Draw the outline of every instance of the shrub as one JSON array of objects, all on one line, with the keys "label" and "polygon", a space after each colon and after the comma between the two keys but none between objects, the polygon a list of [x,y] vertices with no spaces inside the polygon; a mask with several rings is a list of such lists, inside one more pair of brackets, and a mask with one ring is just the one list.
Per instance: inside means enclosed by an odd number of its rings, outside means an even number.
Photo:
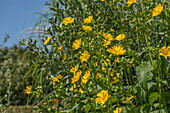
[{"label": "shrub", "polygon": [[[27,46],[34,53],[36,53],[34,68],[30,67],[38,73],[31,73],[35,78],[32,83],[30,97],[34,96],[38,99],[39,107],[42,111],[57,112],[108,112],[139,112],[168,112],[169,101],[165,100],[169,97],[169,60],[168,56],[170,56],[169,37],[169,21],[170,17],[169,12],[169,6],[167,1],[162,2],[158,1],[130,0],[126,1],[122,0],[95,0],[91,1],[87,0],[69,0],[65,1],[59,0],[51,0],[45,5],[50,8],[48,13],[42,15],[36,25],[40,27],[34,32],[39,34],[39,41],[44,43],[41,45],[36,45],[32,40],[26,41]],[[54,99],[56,99],[56,107],[55,104]]]}]

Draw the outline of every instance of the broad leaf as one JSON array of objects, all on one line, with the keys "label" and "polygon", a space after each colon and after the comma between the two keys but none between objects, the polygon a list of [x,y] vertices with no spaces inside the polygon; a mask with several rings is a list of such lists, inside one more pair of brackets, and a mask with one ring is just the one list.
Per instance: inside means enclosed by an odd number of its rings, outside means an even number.
[{"label": "broad leaf", "polygon": [[149,79],[149,77],[150,79],[153,75],[151,71],[153,70],[153,66],[148,62],[142,62],[141,66],[136,67],[136,71],[137,79],[138,80],[140,85],[144,88],[145,91],[148,91],[147,82]]}]

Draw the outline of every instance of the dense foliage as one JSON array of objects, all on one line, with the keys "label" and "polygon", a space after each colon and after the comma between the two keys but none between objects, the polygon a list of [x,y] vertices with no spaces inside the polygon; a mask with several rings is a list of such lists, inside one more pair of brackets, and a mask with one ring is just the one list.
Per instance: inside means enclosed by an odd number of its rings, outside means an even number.
[{"label": "dense foliage", "polygon": [[[50,9],[47,13],[42,15],[39,19],[36,24],[34,33],[39,35],[34,35],[37,39],[30,37],[30,40],[25,41],[25,44],[35,57],[31,61],[35,63],[30,68],[28,72],[29,76],[34,76],[33,82],[29,85],[25,91],[30,98],[36,97],[39,109],[45,112],[89,112],[118,113],[123,112],[133,113],[170,112],[169,105],[170,107],[170,86],[169,65],[170,47],[169,48],[170,17],[169,2],[158,0],[137,0],[92,0],[51,0],[45,4]],[[37,41],[42,43],[37,45]]]}]

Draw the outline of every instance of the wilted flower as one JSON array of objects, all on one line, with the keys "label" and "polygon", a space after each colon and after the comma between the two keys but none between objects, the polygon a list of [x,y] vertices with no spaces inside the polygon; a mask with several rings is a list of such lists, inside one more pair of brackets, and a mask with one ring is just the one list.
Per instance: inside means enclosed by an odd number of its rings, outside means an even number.
[{"label": "wilted flower", "polygon": [[108,99],[110,96],[108,93],[108,90],[103,90],[97,94],[96,103],[97,105],[97,103],[101,105],[101,107],[104,103],[105,105],[105,103]]},{"label": "wilted flower", "polygon": [[156,16],[162,13],[163,9],[163,4],[162,6],[160,2],[153,10],[152,15],[155,16]]}]

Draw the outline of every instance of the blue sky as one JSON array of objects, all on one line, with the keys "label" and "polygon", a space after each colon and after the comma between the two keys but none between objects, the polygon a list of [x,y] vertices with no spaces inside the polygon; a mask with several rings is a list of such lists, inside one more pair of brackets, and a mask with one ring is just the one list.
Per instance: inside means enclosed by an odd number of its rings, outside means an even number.
[{"label": "blue sky", "polygon": [[45,8],[45,3],[49,0],[0,0],[0,37],[0,44],[2,44],[3,40],[4,36],[5,38],[5,33],[9,33],[10,38],[6,44],[3,46],[11,47],[15,44],[16,44],[24,37],[24,33],[21,33],[25,30],[30,28],[34,26],[37,20],[40,16],[40,15],[35,14],[36,12],[41,13],[43,13]]}]

